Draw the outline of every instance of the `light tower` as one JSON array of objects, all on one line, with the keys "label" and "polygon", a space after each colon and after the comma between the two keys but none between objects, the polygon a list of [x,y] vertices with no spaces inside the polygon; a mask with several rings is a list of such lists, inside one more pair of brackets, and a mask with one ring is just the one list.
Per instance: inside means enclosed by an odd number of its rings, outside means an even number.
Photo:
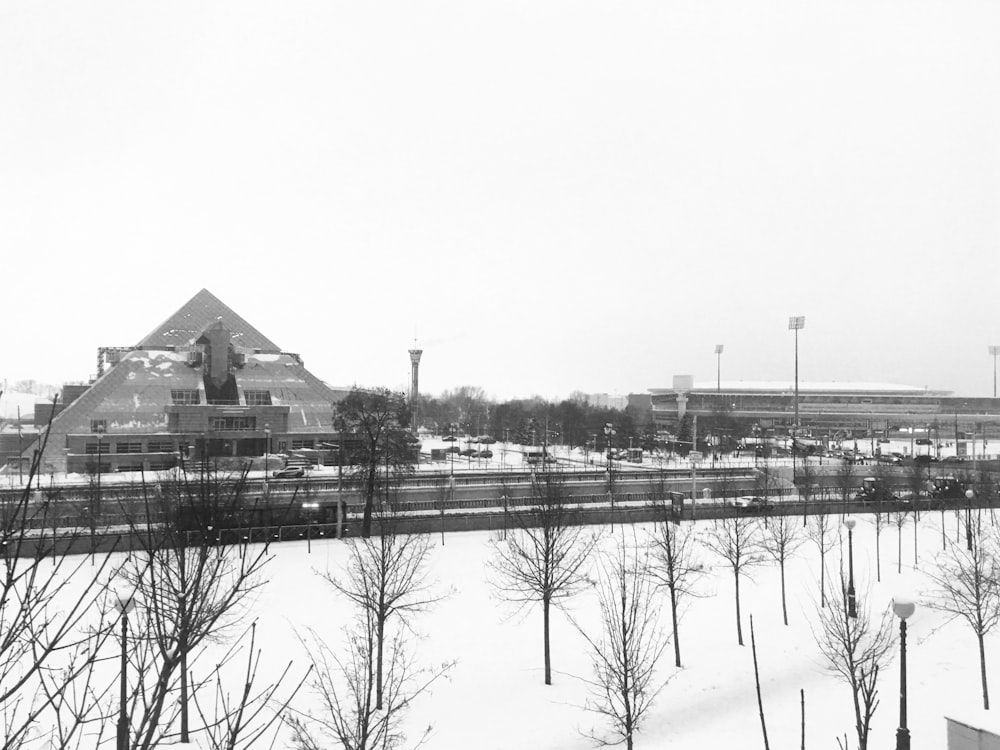
[{"label": "light tower", "polygon": [[[789,324],[788,328],[795,331],[795,370],[794,393],[794,430],[797,431],[799,427],[798,388],[798,331],[804,328],[805,316],[794,316],[789,318]],[[793,456],[794,454],[794,441],[793,443]]]},{"label": "light tower", "polygon": [[417,405],[419,393],[419,387],[418,383],[419,373],[419,365],[422,353],[422,349],[410,349],[409,353],[411,364],[411,385],[409,394],[411,410],[411,431],[416,434],[417,428]]}]

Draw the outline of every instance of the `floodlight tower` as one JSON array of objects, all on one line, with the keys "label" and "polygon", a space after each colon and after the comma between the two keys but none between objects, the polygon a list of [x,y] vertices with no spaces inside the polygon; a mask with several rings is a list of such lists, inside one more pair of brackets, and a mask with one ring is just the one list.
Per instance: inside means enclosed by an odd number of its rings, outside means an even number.
[{"label": "floodlight tower", "polygon": [[422,353],[422,349],[408,349],[411,363],[411,381],[410,394],[411,416],[411,431],[416,434],[417,426],[417,407],[419,392],[418,378],[419,374],[419,366]]},{"label": "floodlight tower", "polygon": [[990,345],[988,348],[989,354],[993,356],[994,363],[993,372],[993,399],[997,398],[997,357],[1000,352],[1000,346]]},{"label": "floodlight tower", "polygon": [[805,316],[794,316],[789,318],[788,328],[795,331],[795,375],[794,398],[794,423],[796,432],[800,426],[799,419],[798,394],[798,331],[804,328]]},{"label": "floodlight tower", "polygon": [[715,347],[715,353],[717,356],[717,393],[721,391],[721,354],[723,353],[724,345],[722,344],[716,344]]}]

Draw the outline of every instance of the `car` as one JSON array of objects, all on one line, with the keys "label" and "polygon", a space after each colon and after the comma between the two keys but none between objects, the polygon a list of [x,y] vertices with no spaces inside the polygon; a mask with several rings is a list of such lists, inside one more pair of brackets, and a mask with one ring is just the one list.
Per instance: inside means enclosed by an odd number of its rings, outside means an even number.
[{"label": "car", "polygon": [[456,436],[447,435],[442,438],[442,441],[447,442],[455,442],[456,440]]},{"label": "car", "polygon": [[765,512],[773,509],[773,504],[767,501],[767,499],[761,496],[741,496],[733,499],[733,506],[740,509],[744,512],[750,513],[755,512]]},{"label": "car", "polygon": [[457,446],[451,446],[445,449],[445,453],[457,454],[456,453],[461,453],[461,449]]},{"label": "car", "polygon": [[486,449],[477,452],[476,457],[481,458],[493,458],[493,451]]},{"label": "car", "polygon": [[472,457],[476,456],[477,452],[475,449],[469,448],[459,450],[459,455],[463,456]]},{"label": "car", "polygon": [[899,496],[894,493],[882,478],[874,477],[864,477],[862,480],[862,487],[855,496],[855,500],[862,502],[884,502],[891,503],[900,501]]},{"label": "car", "polygon": [[474,440],[477,442],[483,444],[492,444],[496,442],[495,438],[491,436],[487,435],[480,435]]},{"label": "car", "polygon": [[305,469],[301,466],[289,466],[282,469],[274,471],[272,475],[273,478],[300,478],[305,476]]},{"label": "car", "polygon": [[555,457],[550,455],[546,455],[543,459],[545,463],[556,463],[558,459]]}]

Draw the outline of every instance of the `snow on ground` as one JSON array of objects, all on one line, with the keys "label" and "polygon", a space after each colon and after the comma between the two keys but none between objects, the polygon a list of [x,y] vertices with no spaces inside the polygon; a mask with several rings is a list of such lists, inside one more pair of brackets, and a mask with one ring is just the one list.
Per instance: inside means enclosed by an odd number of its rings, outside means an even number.
[{"label": "snow on ground", "polygon": [[[681,625],[682,670],[674,669],[671,648],[661,664],[661,675],[669,680],[637,738],[637,748],[763,747],[753,679],[748,615],[754,617],[768,735],[772,747],[800,747],[800,689],[805,689],[806,747],[835,748],[837,736],[853,735],[850,689],[825,671],[811,632],[818,595],[816,549],[807,541],[788,568],[789,626],[782,625],[777,565],[759,568],[753,581],[742,584],[745,647],[737,646],[731,573],[717,566],[703,583],[704,598],[691,601]],[[431,723],[435,727],[426,747],[442,750],[532,747],[541,750],[575,750],[593,746],[579,731],[601,727],[597,717],[583,710],[590,670],[585,642],[561,611],[552,620],[554,686],[542,684],[541,612],[535,608],[516,616],[509,605],[494,600],[485,581],[485,564],[492,550],[488,533],[449,534],[433,551],[433,573],[442,588],[454,587],[453,596],[415,621],[421,638],[413,643],[421,663],[430,665],[454,658],[458,663],[450,678],[414,704],[407,726],[414,735]],[[944,625],[940,615],[920,606],[908,625],[909,723],[915,749],[945,747],[945,715],[982,715],[976,640],[961,621]],[[339,644],[348,613],[331,588],[312,571],[341,566],[347,556],[343,542],[314,542],[311,555],[301,543],[276,546],[268,584],[255,610],[272,657],[303,659],[292,633],[307,626],[315,628],[334,645]],[[933,513],[921,517],[918,566],[913,568],[913,527],[903,527],[901,573],[897,573],[896,528],[884,530],[881,539],[882,582],[876,582],[874,524],[862,517],[855,531],[855,572],[859,590],[870,584],[873,610],[889,609],[894,592],[919,594],[927,585],[924,575],[941,546],[940,515]],[[892,747],[898,719],[898,658],[879,680],[881,702],[872,728],[871,747]],[[592,593],[571,601],[571,615],[592,633],[599,625]],[[1000,636],[993,634],[986,643],[987,657],[999,658]],[[955,532],[954,513],[944,522],[949,535]],[[669,630],[669,609],[664,602],[663,626]],[[634,531],[641,540],[649,527],[636,525]],[[704,552],[705,563],[719,563]],[[990,674],[1000,674],[995,661]]]},{"label": "snow on ground", "polygon": [[[684,668],[674,669],[671,646],[660,665],[660,675],[668,681],[636,738],[636,748],[759,748],[763,746],[755,692],[748,615],[754,617],[768,735],[772,748],[800,747],[800,689],[805,691],[807,748],[836,748],[836,737],[846,734],[854,747],[850,688],[826,672],[812,634],[818,599],[818,552],[807,540],[787,567],[789,626],[782,625],[778,568],[773,562],[754,571],[754,580],[742,582],[745,647],[737,646],[732,574],[704,549],[699,554],[710,570],[699,586],[704,598],[689,600],[679,631]],[[420,637],[411,639],[418,663],[429,666],[456,659],[451,675],[414,703],[405,727],[412,739],[432,724],[427,750],[495,749],[580,750],[594,746],[580,731],[602,728],[599,718],[584,709],[591,670],[586,644],[565,613],[556,611],[552,619],[554,685],[542,684],[542,615],[537,607],[520,613],[494,598],[486,580],[486,565],[492,553],[490,533],[472,532],[435,536],[430,565],[439,590],[454,591],[445,601],[413,620]],[[258,620],[258,644],[264,648],[262,674],[276,675],[292,659],[294,675],[304,672],[308,659],[296,636],[311,627],[335,649],[341,648],[352,610],[317,573],[344,569],[349,544],[334,540],[313,540],[310,551],[305,541],[273,545],[266,573],[269,580],[240,621]],[[909,721],[913,749],[945,747],[945,716],[980,722],[1000,734],[1000,719],[982,712],[977,643],[969,627],[919,605],[908,626]],[[894,593],[921,595],[929,586],[925,575],[942,546],[940,513],[923,513],[917,531],[918,553],[915,567],[913,522],[903,527],[901,571],[897,573],[897,532],[893,525],[881,532],[881,582],[877,582],[874,517],[861,515],[854,533],[855,576],[860,592],[869,587],[872,610],[887,611]],[[872,729],[870,747],[892,747],[898,719],[898,657],[879,678],[880,703]],[[600,627],[592,591],[570,601],[570,615],[593,635]],[[994,695],[1000,695],[1000,633],[987,638],[986,650]],[[609,528],[592,527],[607,546],[624,533],[644,540],[649,525],[616,526],[613,537]],[[831,570],[846,556],[846,535],[840,548],[826,557]],[[954,512],[944,514],[944,531],[953,540],[957,529]],[[664,596],[662,614],[664,631],[669,631],[669,607]],[[300,706],[314,705],[314,698],[304,691],[297,702]],[[191,668],[206,670],[213,654]],[[700,521],[696,526],[703,533],[712,522]],[[287,735],[274,746],[288,747]]]}]

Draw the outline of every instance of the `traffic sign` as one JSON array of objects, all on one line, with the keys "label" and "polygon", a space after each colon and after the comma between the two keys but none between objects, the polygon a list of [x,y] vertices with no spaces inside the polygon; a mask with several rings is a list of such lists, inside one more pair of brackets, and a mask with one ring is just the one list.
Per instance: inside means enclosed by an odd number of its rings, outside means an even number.
[{"label": "traffic sign", "polygon": [[699,451],[690,451],[688,455],[689,460],[693,462],[700,462],[703,458],[703,453]]}]

